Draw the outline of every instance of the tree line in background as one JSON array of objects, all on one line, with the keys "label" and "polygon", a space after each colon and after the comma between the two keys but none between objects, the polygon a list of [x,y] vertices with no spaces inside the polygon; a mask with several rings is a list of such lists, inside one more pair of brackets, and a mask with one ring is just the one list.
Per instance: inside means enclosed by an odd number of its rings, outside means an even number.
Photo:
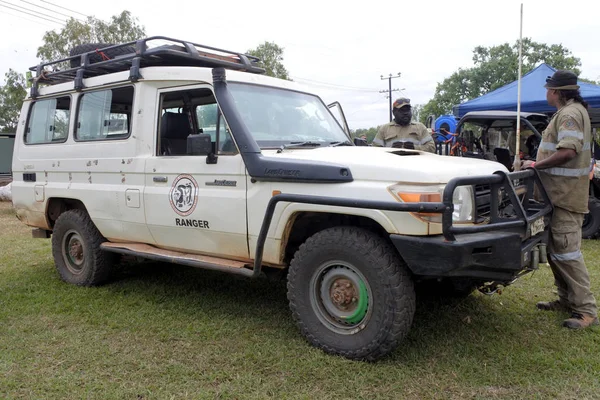
[{"label": "tree line in background", "polygon": [[[506,43],[489,47],[478,46],[473,51],[473,66],[466,68],[460,68],[437,85],[433,98],[427,103],[413,106],[413,119],[424,123],[429,115],[438,116],[451,113],[453,106],[487,93],[516,80],[518,76],[518,41],[513,44]],[[43,63],[67,57],[71,48],[82,43],[122,43],[145,37],[145,29],[129,11],[124,11],[112,17],[108,22],[89,16],[84,23],[71,18],[60,31],[52,30],[44,34],[41,45],[37,50],[37,56]],[[537,43],[526,37],[523,41],[523,58],[522,73],[525,74],[544,62],[558,69],[568,69],[580,74],[581,61],[562,45]],[[15,132],[22,103],[27,93],[26,77],[11,68],[5,75],[5,82],[0,88],[0,132]],[[266,41],[253,49],[247,50],[247,54],[258,57],[267,75],[283,79],[291,80],[283,61],[284,49],[273,42]],[[352,131],[355,137],[366,136],[368,141],[372,141],[380,126],[367,129],[356,129]],[[583,79],[588,82],[595,83],[594,81]]]},{"label": "tree line in background", "polygon": [[[36,56],[42,63],[69,57],[69,51],[75,46],[85,43],[94,43],[115,44],[133,41],[146,36],[145,27],[128,11],[124,11],[119,14],[112,16],[109,21],[103,21],[93,17],[88,17],[84,23],[73,18],[69,19],[60,31],[53,30],[46,32],[42,38],[42,44],[38,47]],[[27,93],[27,84],[25,75],[10,68],[5,75],[4,83],[0,87],[0,133],[11,133],[16,131],[19,115],[23,101]],[[265,69],[267,75],[289,80],[289,74],[283,64],[283,48],[272,42],[265,42],[254,49],[248,50],[247,54],[258,56],[261,60],[260,65]]]}]

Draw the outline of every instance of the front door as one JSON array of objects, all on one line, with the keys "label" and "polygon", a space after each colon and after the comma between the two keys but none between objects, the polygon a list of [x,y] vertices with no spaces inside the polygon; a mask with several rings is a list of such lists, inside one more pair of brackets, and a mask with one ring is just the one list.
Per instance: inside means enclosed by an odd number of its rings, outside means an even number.
[{"label": "front door", "polygon": [[[200,87],[182,90],[169,89],[159,93],[160,118],[155,155],[147,160],[145,170],[145,185],[144,198],[147,224],[158,246],[175,250],[247,260],[249,255],[247,238],[246,207],[246,173],[245,166],[227,127],[219,113],[215,98],[210,87]],[[199,133],[211,134],[214,155],[208,157],[187,155],[187,135]]]},{"label": "front door", "polygon": [[346,134],[349,140],[351,140],[351,133],[347,123],[347,121],[341,105],[340,103],[336,101],[328,105],[328,107],[342,128]]}]

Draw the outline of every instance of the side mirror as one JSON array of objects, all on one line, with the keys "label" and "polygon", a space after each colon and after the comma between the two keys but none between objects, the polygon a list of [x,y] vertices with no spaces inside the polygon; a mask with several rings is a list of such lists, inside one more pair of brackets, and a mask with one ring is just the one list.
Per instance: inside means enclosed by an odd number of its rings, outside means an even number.
[{"label": "side mirror", "polygon": [[209,134],[197,134],[195,135],[189,135],[187,138],[187,155],[207,156],[213,152],[212,149],[211,138]]},{"label": "side mirror", "polygon": [[353,141],[356,146],[368,146],[368,144],[366,140],[359,138],[354,137]]}]

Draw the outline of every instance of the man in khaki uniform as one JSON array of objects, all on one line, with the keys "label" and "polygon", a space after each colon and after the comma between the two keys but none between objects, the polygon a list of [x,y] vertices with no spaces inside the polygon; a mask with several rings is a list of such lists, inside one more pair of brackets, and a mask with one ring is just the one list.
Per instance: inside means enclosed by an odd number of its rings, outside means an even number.
[{"label": "man in khaki uniform", "polygon": [[382,126],[376,135],[372,143],[374,146],[385,147],[394,147],[420,150],[435,153],[436,150],[432,135],[426,127],[421,122],[411,122],[412,118],[412,111],[409,98],[399,98],[393,104],[393,109],[394,121]]},{"label": "man in khaki uniform", "polygon": [[563,322],[563,326],[574,329],[579,329],[598,324],[596,301],[590,289],[590,280],[581,250],[581,232],[584,214],[588,212],[588,196],[589,184],[588,177],[591,155],[591,125],[586,103],[580,96],[576,75],[572,72],[559,70],[546,80],[547,96],[548,104],[558,109],[543,134],[535,162],[524,161],[523,168],[533,167],[537,170],[555,208],[550,225],[550,239],[548,249],[548,259],[555,278],[559,299],[549,302],[541,302],[536,305],[540,310],[566,310],[571,312],[571,317]]}]

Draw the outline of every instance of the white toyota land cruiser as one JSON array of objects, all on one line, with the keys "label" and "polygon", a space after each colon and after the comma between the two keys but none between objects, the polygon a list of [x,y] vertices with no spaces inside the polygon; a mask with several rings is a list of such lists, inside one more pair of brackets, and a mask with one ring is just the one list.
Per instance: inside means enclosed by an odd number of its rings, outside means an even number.
[{"label": "white toyota land cruiser", "polygon": [[21,110],[13,159],[13,202],[19,220],[33,227],[33,237],[52,238],[52,251],[60,278],[76,285],[98,285],[108,280],[118,253],[255,277],[278,271],[287,273],[289,307],[303,335],[315,347],[353,359],[374,360],[392,351],[409,331],[415,310],[414,283],[426,280],[449,281],[460,291],[492,291],[534,268],[545,254],[548,216],[553,210],[534,170],[510,173],[499,163],[475,159],[440,156],[413,150],[359,146],[352,142],[344,120],[337,120],[321,99],[297,83],[265,76],[254,57],[164,37],[154,37],[109,47],[83,46],[70,58],[35,66],[32,89]]}]

